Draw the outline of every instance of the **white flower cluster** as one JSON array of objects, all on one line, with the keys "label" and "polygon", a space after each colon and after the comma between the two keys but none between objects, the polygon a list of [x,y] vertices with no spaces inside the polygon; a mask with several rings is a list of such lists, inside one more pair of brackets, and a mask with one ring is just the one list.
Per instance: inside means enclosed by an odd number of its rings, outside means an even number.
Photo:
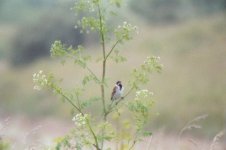
[{"label": "white flower cluster", "polygon": [[83,116],[80,112],[79,114],[76,114],[76,116],[74,116],[72,120],[75,124],[76,125],[79,127],[80,127],[86,124],[87,123],[88,115],[89,114],[84,114]]},{"label": "white flower cluster", "polygon": [[147,57],[147,58],[144,62],[144,64],[149,65],[147,64],[152,64],[154,60],[155,61],[161,60],[160,59],[160,57],[158,56],[154,56],[150,57],[151,56]]},{"label": "white flower cluster", "polygon": [[150,90],[145,89],[144,90],[140,90],[136,92],[136,95],[135,100],[141,100],[149,98],[152,96],[153,96],[153,92],[148,91]]},{"label": "white flower cluster", "polygon": [[45,74],[44,75],[42,70],[41,69],[38,73],[34,73],[33,76],[33,81],[35,85],[34,86],[35,91],[36,90],[40,90],[45,86],[49,83],[48,82],[47,78]]},{"label": "white flower cluster", "polygon": [[137,26],[133,26],[133,25],[125,21],[124,21],[122,26],[120,25],[119,24],[118,29],[126,29],[130,31],[134,30],[135,31],[139,30],[138,29]]},{"label": "white flower cluster", "polygon": [[86,0],[87,5],[88,7],[88,11],[92,13],[93,12],[95,11],[95,1],[93,0]]},{"label": "white flower cluster", "polygon": [[96,1],[94,0],[85,0],[87,1],[81,0],[76,0],[75,3],[75,8],[79,10],[84,10],[82,11],[86,10],[87,11],[88,10],[90,12],[94,12],[95,10],[95,5]]}]

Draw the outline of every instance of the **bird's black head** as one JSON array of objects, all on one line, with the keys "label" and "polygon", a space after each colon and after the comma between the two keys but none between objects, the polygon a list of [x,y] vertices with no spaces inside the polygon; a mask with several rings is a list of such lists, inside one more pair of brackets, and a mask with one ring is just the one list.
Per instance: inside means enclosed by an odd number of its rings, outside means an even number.
[{"label": "bird's black head", "polygon": [[122,89],[122,85],[121,81],[117,81],[116,84],[120,87],[120,91]]},{"label": "bird's black head", "polygon": [[121,81],[117,81],[116,83],[117,85],[121,84]]}]

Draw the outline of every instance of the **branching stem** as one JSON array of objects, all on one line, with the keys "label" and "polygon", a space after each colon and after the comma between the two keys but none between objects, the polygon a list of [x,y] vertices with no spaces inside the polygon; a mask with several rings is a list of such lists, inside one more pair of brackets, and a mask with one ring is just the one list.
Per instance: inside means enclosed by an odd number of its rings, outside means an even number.
[{"label": "branching stem", "polygon": [[84,115],[84,114],[78,106],[75,105],[77,104],[74,104],[70,98],[66,96],[63,92],[58,92],[58,94],[59,94],[68,102],[80,113],[83,115]]},{"label": "branching stem", "polygon": [[101,150],[99,147],[99,146],[98,142],[97,137],[92,128],[88,119],[87,120],[87,125],[95,141],[95,145],[93,146],[95,146],[97,150]]},{"label": "branching stem", "polygon": [[[102,65],[103,63],[102,70],[102,78],[101,83],[102,81],[101,86],[101,94],[102,100],[103,110],[104,113],[105,115],[106,113],[105,95],[105,90],[104,86],[106,71],[106,56],[105,41],[104,33],[103,24],[102,12],[101,11],[101,10],[99,2],[97,6],[98,8],[98,13],[99,19],[100,29],[99,33],[101,38],[102,51],[103,55],[103,60]],[[106,118],[104,114],[104,121],[105,120],[106,122]]]},{"label": "branching stem", "polygon": [[[100,81],[96,74],[86,65],[85,67],[90,74],[92,74],[92,75],[95,79],[95,81],[96,79],[99,83]],[[70,56],[75,59],[77,59],[74,55],[68,54]]]},{"label": "branching stem", "polygon": [[[106,115],[109,115],[119,103],[123,101],[134,89],[134,87],[131,87],[129,91],[125,94],[125,96],[120,98],[117,102],[113,103],[115,102],[111,102],[109,106],[108,107],[108,112],[107,110]],[[116,104],[113,106],[111,105]]]},{"label": "branching stem", "polygon": [[[70,98],[66,96],[63,92],[56,92],[59,94],[68,102],[80,113],[81,113],[83,117],[84,115],[84,114],[80,108],[81,107],[76,106],[76,104],[74,104]],[[93,137],[95,142],[94,147],[96,147],[97,150],[101,150],[99,147],[99,146],[98,142],[97,137],[93,130],[89,120],[87,118],[86,122],[87,120],[87,124],[89,131],[90,129],[90,133],[91,133]],[[52,88],[57,89],[55,87]]]},{"label": "branching stem", "polygon": [[100,81],[96,74],[87,66],[86,65],[86,69],[91,73],[89,74],[93,74],[92,75],[95,79],[96,81],[100,82]]},{"label": "branching stem", "polygon": [[115,48],[121,40],[117,40],[116,42],[112,47],[108,53],[105,58],[106,61],[107,59],[111,54]]},{"label": "branching stem", "polygon": [[137,130],[136,135],[131,146],[128,150],[132,150],[136,144],[138,139],[137,140],[138,132]]},{"label": "branching stem", "polygon": [[[100,87],[101,89],[101,96],[103,108],[103,115],[104,113],[103,120],[106,121],[107,119],[107,115],[106,115],[107,113],[105,101],[105,89],[104,85],[105,83],[106,67],[106,54],[105,43],[105,39],[103,25],[103,18],[100,6],[100,3],[98,3],[97,8],[98,6],[98,11],[99,21],[100,29],[99,33],[101,38],[102,51],[103,55],[102,70],[102,78]],[[102,150],[104,146],[104,142],[102,139],[101,144],[101,148]],[[102,135],[106,134],[105,133],[105,129],[102,130]]]},{"label": "branching stem", "polygon": [[130,150],[132,150],[134,147],[137,141],[135,140],[134,139],[133,143],[129,149]]}]

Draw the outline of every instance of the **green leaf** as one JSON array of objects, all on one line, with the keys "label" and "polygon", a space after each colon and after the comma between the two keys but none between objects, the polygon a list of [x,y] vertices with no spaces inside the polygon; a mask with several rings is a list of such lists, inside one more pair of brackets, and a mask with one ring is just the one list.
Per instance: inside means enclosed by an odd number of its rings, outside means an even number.
[{"label": "green leaf", "polygon": [[62,43],[61,41],[55,41],[52,45],[50,51],[52,57],[56,57],[54,56],[58,57],[61,56],[65,56],[66,55],[66,51],[65,47]]},{"label": "green leaf", "polygon": [[161,72],[162,66],[159,62],[159,57],[151,56],[153,57],[146,57],[148,58],[144,61],[144,65],[143,63],[139,68],[133,70],[133,72],[131,74],[131,78],[129,82],[131,86],[135,88],[139,88],[142,85],[144,85],[148,83],[149,81],[149,77],[151,73],[156,72]]},{"label": "green leaf", "polygon": [[118,8],[121,7],[122,0],[112,0],[110,1],[112,5],[113,4],[117,6]]},{"label": "green leaf", "polygon": [[148,131],[143,131],[143,136],[146,137],[153,135],[152,134],[152,132]]},{"label": "green leaf", "polygon": [[102,98],[98,97],[93,97],[89,99],[81,102],[81,106],[83,109],[89,107],[94,103],[100,100]]},{"label": "green leaf", "polygon": [[118,14],[116,12],[112,11],[110,11],[110,14],[113,16],[117,16]]}]

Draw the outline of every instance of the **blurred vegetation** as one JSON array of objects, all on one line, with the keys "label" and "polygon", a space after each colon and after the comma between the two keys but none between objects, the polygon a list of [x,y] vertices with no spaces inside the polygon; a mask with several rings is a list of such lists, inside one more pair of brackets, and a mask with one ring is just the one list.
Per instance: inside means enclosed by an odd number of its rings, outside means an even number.
[{"label": "blurred vegetation", "polygon": [[[65,2],[62,0],[54,0],[56,1],[50,0],[20,0],[16,1],[10,0],[1,0],[1,4],[0,7],[1,7],[0,11],[0,15],[1,23],[7,23],[22,24],[26,24],[30,22],[34,21],[40,16],[44,14],[42,13],[49,14],[53,14],[58,11],[61,10],[69,9],[70,7],[68,6],[70,6],[68,2],[73,2],[69,0],[65,0]],[[63,12],[67,13],[69,12],[65,11]]]},{"label": "blurred vegetation", "polygon": [[9,150],[10,148],[10,144],[9,143],[4,141],[1,139],[0,140],[0,150]]},{"label": "blurred vegetation", "polygon": [[[48,56],[51,43],[55,40],[60,40],[69,45],[73,45],[73,46],[84,43],[85,39],[92,40],[94,36],[87,36],[85,37],[79,33],[79,29],[74,29],[75,22],[77,20],[72,11],[69,10],[70,6],[73,2],[72,0],[65,1],[61,0],[54,1],[54,0],[24,0],[12,1],[2,0],[0,7],[0,32],[2,36],[0,39],[0,59],[7,57],[9,58],[11,63],[15,65],[22,64],[26,64],[33,61],[37,58],[44,56]],[[128,2],[132,11],[136,14],[138,14],[149,22],[156,24],[166,24],[173,23],[207,15],[219,12],[226,10],[226,0],[214,0],[216,1],[208,0],[143,0],[139,1],[133,0],[128,1]],[[110,20],[109,23],[114,23],[115,21]]]},{"label": "blurred vegetation", "polygon": [[65,44],[75,46],[80,44],[84,42],[84,37],[80,34],[78,30],[75,30],[73,26],[73,21],[71,21],[71,18],[67,18],[63,17],[66,15],[59,13],[56,18],[56,16],[46,15],[41,18],[36,21],[38,22],[31,25],[26,25],[20,28],[15,36],[13,40],[13,48],[12,48],[10,56],[13,64],[16,65],[31,62],[36,59],[42,56],[49,56],[49,52],[50,46],[56,39],[59,40],[63,41]]},{"label": "blurred vegetation", "polygon": [[179,21],[183,21],[189,19],[199,16],[205,16],[212,13],[216,12],[225,11],[226,9],[226,1],[224,0],[172,0],[141,0],[139,1],[135,0],[131,0],[130,6],[132,10],[136,12],[141,16],[139,17],[143,17],[146,19],[150,22],[155,24],[158,23],[174,23]]},{"label": "blurred vegetation", "polygon": [[[69,2],[63,3],[60,1],[54,1],[50,0],[44,1],[42,0],[38,1],[34,0],[30,1],[27,0],[23,1],[16,1],[18,2],[10,1],[2,1],[0,17],[1,21],[1,24],[6,25],[6,26],[11,25],[11,28],[15,28],[17,30],[7,39],[11,42],[7,44],[11,46],[0,47],[0,54],[8,55],[8,56],[13,65],[26,64],[31,62],[40,57],[49,55],[49,51],[51,43],[56,39],[64,41],[66,44],[70,45],[75,46],[84,42],[84,36],[79,33],[79,29],[75,30],[74,26],[76,18],[71,10],[70,12]],[[8,35],[8,32],[2,31],[4,36],[4,34]],[[10,52],[4,52],[8,50]]]},{"label": "blurred vegetation", "polygon": [[[226,41],[226,31],[225,0],[179,0],[146,0],[130,0],[130,6],[134,13],[127,16],[133,18],[137,13],[141,18],[137,24],[140,29],[140,34],[129,44],[129,48],[125,49],[122,47],[124,55],[128,56],[128,63],[117,68],[112,64],[108,64],[113,68],[106,71],[113,76],[112,83],[119,79],[125,81],[128,74],[127,69],[133,68],[135,64],[140,64],[146,56],[152,54],[159,55],[165,66],[161,75],[152,79],[152,83],[147,87],[154,92],[157,100],[156,113],[160,115],[153,116],[153,123],[149,127],[162,128],[166,128],[170,131],[174,130],[178,131],[183,126],[185,122],[201,114],[210,114],[204,123],[205,131],[206,135],[213,135],[226,126],[226,113],[225,109],[226,103],[226,79],[225,81],[226,67]],[[69,9],[69,4],[74,2],[71,0],[20,0],[16,1],[10,0],[0,0],[0,77],[0,114],[24,114],[32,116],[55,115],[67,117],[70,112],[69,108],[60,102],[55,101],[54,96],[44,93],[37,93],[32,90],[32,74],[36,71],[41,69],[46,70],[52,70],[52,72],[58,72],[58,76],[66,78],[64,86],[71,87],[75,85],[79,79],[83,77],[83,72],[76,67],[67,63],[65,68],[57,67],[55,61],[37,59],[34,57],[48,56],[51,40],[62,40],[66,43],[75,45],[81,42],[85,42],[91,36],[83,37],[73,28],[76,21],[74,15]],[[8,62],[23,63],[31,62],[36,59],[37,61],[30,65],[19,69],[10,67]],[[94,50],[98,48],[90,44],[89,48],[91,55],[96,55]],[[169,26],[157,26],[152,23],[164,24]],[[90,95],[95,91],[90,86]],[[99,66],[92,66],[98,72]],[[151,24],[145,24],[149,20]],[[111,85],[107,90],[111,91]]]}]

